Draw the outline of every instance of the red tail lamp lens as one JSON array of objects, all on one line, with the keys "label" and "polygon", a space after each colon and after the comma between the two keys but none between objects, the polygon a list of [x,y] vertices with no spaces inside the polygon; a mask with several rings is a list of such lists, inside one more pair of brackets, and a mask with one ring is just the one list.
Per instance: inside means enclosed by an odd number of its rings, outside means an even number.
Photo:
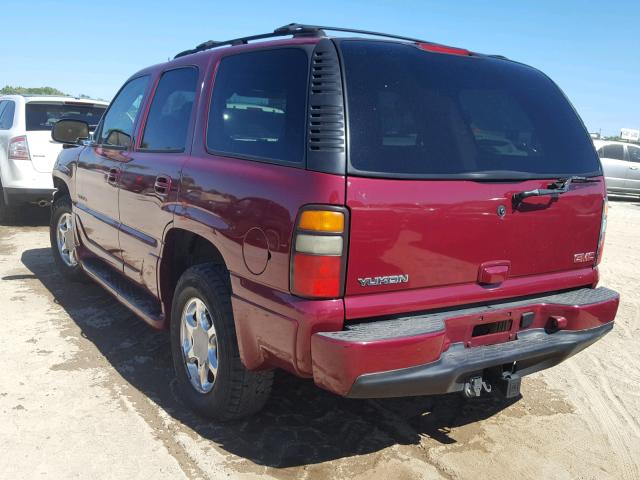
[{"label": "red tail lamp lens", "polygon": [[307,297],[336,297],[340,295],[341,269],[342,257],[338,256],[329,256],[311,255],[296,253],[294,259],[293,269],[295,273],[293,277],[292,291],[295,294]]}]

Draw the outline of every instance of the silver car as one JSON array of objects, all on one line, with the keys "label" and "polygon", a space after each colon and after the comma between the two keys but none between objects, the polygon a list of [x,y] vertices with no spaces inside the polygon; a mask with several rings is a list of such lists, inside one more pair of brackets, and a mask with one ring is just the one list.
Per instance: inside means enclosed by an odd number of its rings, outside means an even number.
[{"label": "silver car", "polygon": [[606,179],[608,193],[640,195],[640,145],[611,141],[594,140],[594,144],[602,163]]}]

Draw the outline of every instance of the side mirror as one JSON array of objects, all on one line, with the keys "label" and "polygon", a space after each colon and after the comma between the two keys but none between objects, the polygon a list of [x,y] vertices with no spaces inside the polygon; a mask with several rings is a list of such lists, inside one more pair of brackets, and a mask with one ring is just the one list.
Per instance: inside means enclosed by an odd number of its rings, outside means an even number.
[{"label": "side mirror", "polygon": [[89,126],[86,122],[78,120],[62,119],[54,123],[51,136],[54,141],[66,144],[79,144],[79,140],[89,138],[90,134],[89,130]]}]

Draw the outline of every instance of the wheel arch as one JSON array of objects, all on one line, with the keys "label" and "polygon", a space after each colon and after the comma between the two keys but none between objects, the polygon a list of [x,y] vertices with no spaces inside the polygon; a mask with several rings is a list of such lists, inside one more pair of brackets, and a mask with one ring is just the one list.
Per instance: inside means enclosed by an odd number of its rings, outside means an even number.
[{"label": "wheel arch", "polygon": [[[222,266],[228,273],[228,266],[219,248],[210,240],[201,235],[179,227],[169,226],[164,235],[163,245],[158,272],[158,289],[167,321],[167,327],[171,319],[171,313],[173,298],[176,286],[181,275],[190,267],[205,263],[210,263]],[[231,289],[229,275],[226,279],[229,290]]]},{"label": "wheel arch", "polygon": [[70,189],[65,181],[57,176],[53,176],[53,183],[55,191],[53,197],[53,204],[58,199],[66,195],[67,196],[71,197]]}]

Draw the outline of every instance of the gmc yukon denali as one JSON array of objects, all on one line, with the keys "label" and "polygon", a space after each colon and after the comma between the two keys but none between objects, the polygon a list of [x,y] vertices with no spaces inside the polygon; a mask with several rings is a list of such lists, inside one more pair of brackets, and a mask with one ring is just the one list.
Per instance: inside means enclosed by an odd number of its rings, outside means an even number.
[{"label": "gmc yukon denali", "polygon": [[[82,120],[60,120],[51,135],[65,145],[53,172],[55,188],[51,226],[52,251],[59,269],[72,281],[86,274],[153,327],[169,330],[177,383],[188,404],[200,414],[224,421],[258,412],[268,398],[276,367],[313,380],[318,386],[342,396],[360,398],[429,395],[459,392],[471,398],[495,389],[510,398],[519,395],[522,377],[560,362],[600,339],[612,328],[619,301],[618,293],[597,285],[606,223],[606,191],[601,164],[582,122],[559,88],[543,73],[513,60],[404,37],[347,29],[291,24],[266,34],[201,45],[133,75],[118,92],[93,134]],[[329,37],[325,32],[337,30],[361,37]]]}]

